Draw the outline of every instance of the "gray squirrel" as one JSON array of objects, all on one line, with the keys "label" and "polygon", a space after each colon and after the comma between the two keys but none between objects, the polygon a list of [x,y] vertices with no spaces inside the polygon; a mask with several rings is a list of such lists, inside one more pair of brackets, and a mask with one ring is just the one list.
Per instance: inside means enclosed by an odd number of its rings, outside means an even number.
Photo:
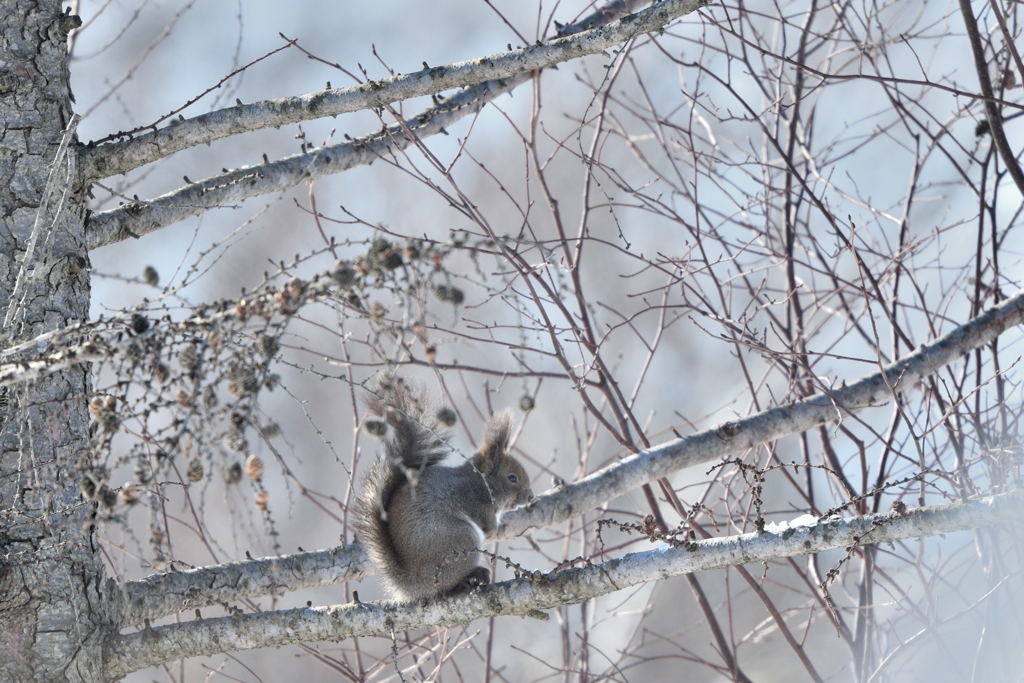
[{"label": "gray squirrel", "polygon": [[460,465],[452,467],[439,464],[450,450],[437,411],[430,411],[424,400],[395,377],[382,380],[380,396],[368,402],[371,410],[381,416],[392,431],[383,456],[375,462],[361,488],[356,517],[357,534],[390,594],[397,600],[412,600],[468,590],[490,582],[490,571],[480,565],[480,548],[485,537],[495,529],[501,512],[529,502],[533,498],[528,475],[519,461],[507,452],[512,412],[498,412],[489,419],[480,451]]}]

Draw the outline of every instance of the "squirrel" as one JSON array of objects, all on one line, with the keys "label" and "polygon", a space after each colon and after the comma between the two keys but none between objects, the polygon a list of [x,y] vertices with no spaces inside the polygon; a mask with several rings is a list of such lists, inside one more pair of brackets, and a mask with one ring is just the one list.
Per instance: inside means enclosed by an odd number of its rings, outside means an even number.
[{"label": "squirrel", "polygon": [[512,412],[498,412],[489,419],[481,449],[463,464],[453,467],[440,464],[450,450],[441,421],[447,416],[429,411],[425,401],[399,380],[389,378],[381,382],[381,397],[370,400],[369,408],[382,417],[392,430],[383,454],[372,467],[360,490],[356,519],[357,534],[392,597],[398,600],[414,600],[465,591],[490,582],[490,570],[480,565],[480,544],[496,528],[501,512],[529,502],[533,496],[528,475],[520,462],[507,452]]}]

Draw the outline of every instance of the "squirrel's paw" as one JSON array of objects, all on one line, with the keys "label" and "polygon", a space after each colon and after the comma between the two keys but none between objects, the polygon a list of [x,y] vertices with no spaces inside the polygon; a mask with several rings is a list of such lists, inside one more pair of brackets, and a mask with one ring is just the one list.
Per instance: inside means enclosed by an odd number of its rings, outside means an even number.
[{"label": "squirrel's paw", "polygon": [[460,593],[470,591],[480,586],[490,583],[490,571],[486,568],[477,566],[471,571],[452,589],[451,593]]}]

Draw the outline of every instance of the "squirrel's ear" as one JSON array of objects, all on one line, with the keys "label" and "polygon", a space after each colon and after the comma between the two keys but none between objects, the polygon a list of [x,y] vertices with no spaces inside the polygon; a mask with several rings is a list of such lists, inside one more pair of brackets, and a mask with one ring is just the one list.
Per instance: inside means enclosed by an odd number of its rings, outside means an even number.
[{"label": "squirrel's ear", "polygon": [[504,456],[507,450],[511,431],[512,412],[507,409],[492,415],[486,424],[484,440],[480,450],[480,454],[485,462],[495,462]]}]

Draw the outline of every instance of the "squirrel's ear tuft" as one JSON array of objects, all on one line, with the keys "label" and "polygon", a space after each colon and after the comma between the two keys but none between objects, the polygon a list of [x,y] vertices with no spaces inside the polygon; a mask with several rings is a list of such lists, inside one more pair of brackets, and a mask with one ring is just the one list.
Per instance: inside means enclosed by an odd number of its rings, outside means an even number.
[{"label": "squirrel's ear tuft", "polygon": [[480,453],[485,460],[496,460],[504,456],[507,450],[511,433],[512,411],[507,409],[493,414],[487,422],[483,444],[480,449]]}]

